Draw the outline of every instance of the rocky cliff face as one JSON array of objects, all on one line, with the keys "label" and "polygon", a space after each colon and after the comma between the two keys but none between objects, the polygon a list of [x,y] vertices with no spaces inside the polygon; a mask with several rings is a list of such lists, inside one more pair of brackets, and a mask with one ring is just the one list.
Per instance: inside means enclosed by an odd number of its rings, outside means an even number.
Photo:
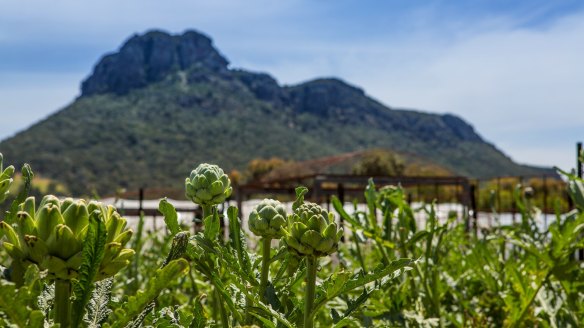
[{"label": "rocky cliff face", "polygon": [[104,56],[95,67],[93,74],[82,83],[82,96],[88,96],[97,94],[114,93],[119,95],[128,93],[130,90],[143,87],[149,84],[161,81],[171,73],[200,66],[215,72],[227,70],[228,62],[213,46],[211,39],[200,33],[193,31],[188,31],[181,35],[172,35],[159,31],[152,31],[142,35],[135,35],[126,42],[117,53]]}]

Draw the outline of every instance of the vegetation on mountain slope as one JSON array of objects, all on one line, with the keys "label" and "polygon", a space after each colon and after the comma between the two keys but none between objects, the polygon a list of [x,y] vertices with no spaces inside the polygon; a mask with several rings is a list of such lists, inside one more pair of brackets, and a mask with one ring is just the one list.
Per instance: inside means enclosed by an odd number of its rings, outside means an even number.
[{"label": "vegetation on mountain slope", "polygon": [[271,76],[229,68],[227,60],[213,47],[210,39],[195,31],[173,36],[160,31],[154,31],[130,39],[118,52],[105,56],[96,66],[92,75],[83,83],[81,96],[68,106],[26,130],[0,143],[0,151],[16,160],[16,164],[31,163],[43,176],[64,183],[73,194],[112,194],[117,187],[129,188],[169,186],[169,181],[177,181],[195,162],[216,162],[229,171],[244,168],[249,161],[255,158],[279,157],[285,160],[303,160],[353,151],[378,148],[410,153],[435,163],[457,174],[475,177],[539,174],[550,171],[518,165],[478,135],[471,126],[458,117],[389,108],[370,98],[362,90],[337,79],[320,79],[293,86],[280,86]]}]

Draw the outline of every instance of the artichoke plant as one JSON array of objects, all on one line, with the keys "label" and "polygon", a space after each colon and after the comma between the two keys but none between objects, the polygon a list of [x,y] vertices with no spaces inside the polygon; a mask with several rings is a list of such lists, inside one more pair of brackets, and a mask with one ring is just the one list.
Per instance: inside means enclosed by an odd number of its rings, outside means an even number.
[{"label": "artichoke plant", "polygon": [[12,177],[14,173],[15,169],[13,166],[8,166],[8,167],[4,169],[3,166],[3,156],[0,152],[0,203],[4,202],[9,191],[9,189],[13,181]]},{"label": "artichoke plant", "polygon": [[196,169],[191,172],[190,177],[186,178],[185,184],[186,186],[186,196],[195,203],[204,206],[211,206],[223,203],[232,193],[232,189],[230,181],[228,177],[221,168],[216,165],[202,163]]},{"label": "artichoke plant", "polygon": [[304,203],[297,208],[289,220],[288,227],[288,232],[284,238],[285,241],[288,246],[289,251],[301,257],[310,256],[320,257],[332,254],[337,251],[338,243],[343,235],[343,231],[334,221],[334,217],[319,205],[312,203]]},{"label": "artichoke plant", "polygon": [[254,233],[256,236],[273,239],[279,239],[283,236],[284,230],[281,228],[284,228],[286,224],[286,211],[283,205],[279,201],[271,199],[263,199],[253,210],[250,214],[248,223],[250,231]]},{"label": "artichoke plant", "polygon": [[263,199],[253,210],[250,214],[248,224],[251,231],[256,235],[262,238],[262,263],[259,294],[263,301],[266,302],[266,298],[265,293],[267,286],[269,272],[271,241],[273,239],[280,239],[284,232],[283,228],[286,224],[286,212],[284,207],[279,201],[271,199]]},{"label": "artichoke plant", "polygon": [[343,234],[343,229],[338,227],[334,221],[334,217],[319,205],[312,203],[303,203],[303,197],[304,192],[297,190],[298,197],[297,202],[303,204],[295,206],[294,214],[289,217],[288,222],[288,227],[284,239],[289,251],[294,255],[305,258],[307,267],[306,276],[306,284],[304,318],[304,328],[313,328],[313,308],[315,296],[317,270],[319,257],[327,256],[337,251],[339,242]]},{"label": "artichoke plant", "polygon": [[34,197],[30,197],[20,206],[16,224],[12,226],[5,222],[0,222],[0,227],[5,233],[8,238],[3,244],[10,257],[24,268],[31,264],[35,264],[42,270],[47,270],[49,279],[70,280],[77,276],[82,260],[83,243],[88,230],[90,216],[95,215],[104,222],[107,230],[107,236],[104,254],[95,279],[100,280],[114,275],[124,267],[128,265],[135,252],[131,249],[125,249],[124,245],[129,241],[132,235],[132,230],[125,230],[126,220],[120,216],[113,206],[106,206],[97,202],[91,202],[87,205],[85,201],[69,199],[61,200],[54,196],[50,195],[44,197],[36,209]]}]

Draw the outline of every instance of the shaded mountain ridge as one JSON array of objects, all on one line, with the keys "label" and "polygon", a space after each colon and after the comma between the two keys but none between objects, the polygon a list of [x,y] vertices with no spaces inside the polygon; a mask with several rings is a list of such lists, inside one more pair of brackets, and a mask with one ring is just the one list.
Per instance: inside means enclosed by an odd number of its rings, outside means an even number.
[{"label": "shaded mountain ridge", "polygon": [[0,150],[7,159],[20,163],[29,162],[43,175],[63,182],[76,194],[92,192],[111,193],[118,187],[130,188],[168,186],[180,186],[184,176],[199,162],[215,162],[229,170],[244,167],[252,158],[277,156],[285,159],[302,160],[373,148],[382,148],[411,153],[436,163],[458,174],[473,177],[542,174],[551,171],[516,164],[492,145],[484,141],[467,122],[449,113],[442,115],[389,108],[367,96],[363,90],[335,78],[318,79],[297,85],[281,86],[271,75],[230,68],[228,60],[214,47],[210,38],[198,32],[188,31],[180,35],[172,35],[159,30],[132,37],[116,52],[104,56],[94,68],[93,73],[81,84],[82,95],[70,105],[28,129],[0,143]]}]

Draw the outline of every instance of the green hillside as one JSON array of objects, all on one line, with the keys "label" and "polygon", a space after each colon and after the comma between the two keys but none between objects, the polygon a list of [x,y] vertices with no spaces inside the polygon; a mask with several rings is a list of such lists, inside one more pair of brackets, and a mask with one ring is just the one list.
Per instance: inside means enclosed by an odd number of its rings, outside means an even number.
[{"label": "green hillside", "polygon": [[82,95],[68,106],[26,130],[0,143],[0,151],[7,161],[19,165],[28,161],[42,176],[62,182],[75,194],[87,194],[95,190],[102,194],[110,194],[118,187],[133,188],[163,186],[181,186],[185,175],[199,162],[214,162],[226,169],[243,168],[251,159],[276,156],[285,159],[303,160],[359,150],[378,148],[390,149],[423,157],[457,174],[475,177],[540,174],[550,170],[517,165],[491,144],[484,141],[471,126],[458,117],[390,108],[368,97],[362,90],[337,79],[320,79],[293,86],[281,86],[269,75],[231,69],[227,61],[213,46],[210,38],[192,31],[177,36],[156,31],[131,37],[118,52],[103,57],[92,74],[82,85]]}]

